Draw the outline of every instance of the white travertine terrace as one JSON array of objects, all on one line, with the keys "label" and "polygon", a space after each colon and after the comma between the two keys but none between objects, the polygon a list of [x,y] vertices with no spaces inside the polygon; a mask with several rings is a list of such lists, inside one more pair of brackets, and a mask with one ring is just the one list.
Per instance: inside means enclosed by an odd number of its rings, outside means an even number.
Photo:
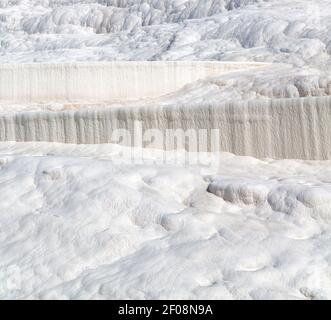
[{"label": "white travertine terrace", "polygon": [[[269,99],[227,103],[222,102],[212,105],[186,105],[135,107],[100,107],[93,109],[80,109],[55,112],[44,111],[30,112],[10,112],[10,108],[0,116],[0,141],[46,141],[85,144],[114,143],[113,132],[117,129],[128,129],[134,137],[135,132],[134,127],[135,121],[141,121],[143,133],[150,129],[159,129],[164,133],[169,129],[181,129],[185,131],[189,129],[208,129],[208,141],[212,140],[211,129],[219,129],[219,150],[237,154],[261,157],[311,159],[331,159],[331,97],[309,98]],[[146,62],[132,63],[101,63],[83,64],[81,69],[79,64],[39,65],[4,65],[0,67],[0,100],[21,103],[25,101],[101,101],[127,99],[136,99],[161,95],[175,90],[189,82],[208,76],[215,76],[223,72],[250,66],[258,66],[258,64],[206,62]],[[172,149],[172,141],[156,147]],[[204,151],[212,151],[209,145]]]},{"label": "white travertine terrace", "polygon": [[[212,140],[211,129],[219,129],[219,144],[220,150],[242,155],[261,157],[310,159],[331,159],[331,97],[317,97],[319,98],[273,99],[227,104],[198,106],[148,107],[124,107],[89,110],[70,110],[59,112],[33,112],[9,114],[0,117],[0,141],[47,141],[84,144],[117,143],[113,140],[113,132],[117,129],[128,129],[132,134],[132,140],[135,134],[134,121],[141,121],[144,134],[149,129],[158,129],[165,133],[167,129],[181,129],[185,131],[189,129],[208,129],[208,141]],[[172,140],[163,147],[172,149]]]},{"label": "white travertine terrace", "polygon": [[[0,299],[113,299],[161,299],[320,300],[331,299],[331,161],[330,146],[331,62],[331,0],[0,0],[0,60],[3,94],[0,98],[0,140],[15,140],[23,142],[0,142]],[[144,148],[127,148],[111,143],[119,140],[113,133],[119,128],[126,128],[139,139],[139,128],[133,128],[139,119],[149,144],[148,128],[164,134],[169,127],[193,136],[200,129],[219,129],[219,143],[222,150],[248,155],[311,159],[330,159],[326,161],[263,159],[223,152],[193,154]],[[120,73],[101,70],[107,63],[92,68],[90,61],[132,61],[126,70],[121,68],[122,78],[137,71],[134,61],[158,61],[197,61],[187,64],[180,62],[176,67],[179,72],[165,74],[174,81],[161,82],[165,77],[146,77],[146,81],[124,81],[123,97],[115,98],[119,90],[107,90],[113,83],[100,78],[119,79]],[[191,83],[180,89],[160,97],[163,92],[205,74],[199,61],[250,61],[269,62],[270,66],[233,71]],[[50,64],[86,61],[85,71],[79,66]],[[74,143],[26,142],[30,140],[58,141]],[[40,63],[48,65],[6,65],[1,64]],[[157,98],[139,99],[154,92]],[[213,62],[211,68],[225,67]],[[188,70],[190,64],[195,72]]]},{"label": "white travertine terrace", "polygon": [[51,101],[62,102],[97,102],[127,100],[134,100],[146,98],[153,98],[176,91],[185,85],[200,79],[217,76],[230,71],[255,67],[264,66],[264,63],[216,62],[201,61],[197,62],[191,61],[139,61],[135,62],[106,62],[39,64],[0,64],[0,102],[24,103],[29,102],[47,102]]}]

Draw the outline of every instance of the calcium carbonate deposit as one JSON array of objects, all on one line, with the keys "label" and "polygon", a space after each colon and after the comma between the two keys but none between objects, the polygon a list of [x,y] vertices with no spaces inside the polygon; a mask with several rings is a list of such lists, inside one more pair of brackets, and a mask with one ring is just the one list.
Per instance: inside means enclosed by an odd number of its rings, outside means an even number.
[{"label": "calcium carbonate deposit", "polygon": [[0,161],[0,299],[331,299],[331,7],[328,0],[15,0],[1,0],[0,6]]},{"label": "calcium carbonate deposit", "polygon": [[[143,135],[154,136],[151,130],[158,129],[164,137],[168,130],[182,130],[183,139],[188,135],[190,130],[207,130],[206,141],[202,151],[223,151],[258,157],[296,158],[303,159],[331,159],[331,131],[327,125],[331,120],[331,99],[321,93],[319,97],[309,97],[309,95],[256,99],[225,100],[221,97],[212,101],[193,102],[188,100],[181,103],[172,98],[172,104],[162,105],[162,99],[168,99],[173,95],[182,95],[175,90],[192,92],[189,84],[193,82],[220,81],[220,75],[238,77],[239,69],[269,72],[273,72],[278,66],[253,63],[191,62],[134,62],[50,64],[8,64],[0,65],[0,94],[3,111],[0,115],[0,141],[41,141],[75,143],[107,143],[119,141],[114,136],[118,130],[127,130],[132,139],[123,145],[133,146],[137,135],[134,130],[135,122],[141,122]],[[142,146],[164,149],[174,149],[174,141],[168,141],[151,144],[143,137]],[[37,103],[45,108],[29,111],[25,104]],[[61,109],[46,110],[52,101],[62,105]],[[199,147],[191,146],[182,145],[189,151],[199,151]],[[11,106],[13,102],[24,106],[18,109]],[[122,105],[116,107],[112,101],[122,101]],[[211,144],[212,132],[218,140]],[[136,100],[136,103],[130,106],[130,100]],[[330,82],[325,82],[326,91]],[[87,107],[89,101],[93,107]],[[301,90],[298,83],[296,89]],[[198,132],[194,138],[198,140]]]},{"label": "calcium carbonate deposit", "polygon": [[215,77],[234,70],[262,67],[266,65],[261,63],[211,62],[174,62],[115,62],[73,63],[25,64],[0,64],[0,102],[24,103],[39,102],[77,102],[81,103],[92,102],[104,102],[108,103],[112,101],[135,100],[147,98],[155,98],[176,91],[189,83],[209,77]]},{"label": "calcium carbonate deposit", "polygon": [[[261,158],[266,157],[307,159],[314,160],[331,159],[331,127],[327,124],[331,123],[331,98],[327,97],[310,98],[255,100],[247,102],[209,105],[203,104],[194,106],[184,105],[132,107],[97,107],[84,110],[77,110],[9,113],[0,116],[0,141],[50,141],[54,142],[91,144],[120,142],[123,146],[141,146],[169,150],[184,148],[188,151],[225,151],[234,153],[238,155],[247,155]],[[128,134],[130,139],[120,138]],[[141,126],[141,131],[135,128]],[[201,133],[205,133],[202,139]],[[189,140],[186,144],[185,139]]]}]

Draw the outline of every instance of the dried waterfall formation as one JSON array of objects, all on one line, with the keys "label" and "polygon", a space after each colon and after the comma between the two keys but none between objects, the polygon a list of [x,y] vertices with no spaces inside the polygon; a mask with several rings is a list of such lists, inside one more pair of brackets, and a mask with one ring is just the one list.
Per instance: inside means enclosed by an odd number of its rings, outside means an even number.
[{"label": "dried waterfall formation", "polygon": [[[211,105],[185,105],[137,107],[99,107],[92,109],[80,109],[56,111],[23,111],[11,110],[11,105],[58,102],[63,103],[102,103],[153,98],[173,92],[194,81],[236,70],[264,66],[258,63],[190,62],[186,61],[170,62],[116,62],[41,64],[0,64],[0,103],[7,106],[0,114],[0,141],[43,141],[73,143],[112,143],[113,132],[117,129],[127,129],[135,135],[135,121],[140,121],[144,132],[151,129],[158,129],[165,133],[168,129],[197,130],[207,130],[207,141],[214,139],[215,129],[218,129],[217,142],[221,151],[231,152],[240,155],[259,157],[314,159],[331,159],[331,97],[317,97],[255,100],[244,102],[219,103]],[[165,143],[164,148],[171,148],[171,144]],[[209,150],[211,145],[205,144]]]}]

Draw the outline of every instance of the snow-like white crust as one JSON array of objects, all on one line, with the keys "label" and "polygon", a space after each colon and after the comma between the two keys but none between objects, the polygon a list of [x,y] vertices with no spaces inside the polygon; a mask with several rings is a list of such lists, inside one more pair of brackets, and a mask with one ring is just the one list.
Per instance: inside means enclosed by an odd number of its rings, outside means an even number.
[{"label": "snow-like white crust", "polygon": [[[259,159],[222,152],[200,154],[199,162],[187,163],[193,154],[145,148],[128,148],[114,144],[91,144],[105,141],[113,128],[125,126],[131,130],[133,119],[144,119],[145,130],[157,123],[158,128],[220,127],[223,149],[245,154],[318,159],[330,158],[330,111],[331,19],[330,0],[0,0],[0,63],[17,63],[128,60],[202,60],[271,62],[269,67],[234,71],[192,83],[177,91],[164,96],[136,101],[80,102],[9,102],[0,104],[0,135],[3,140],[29,140],[70,141],[76,144],[63,144],[43,142],[0,142],[0,299],[302,299],[331,299],[331,161]],[[5,91],[10,100],[14,96]]]},{"label": "snow-like white crust", "polygon": [[[45,143],[0,143],[0,232],[1,298],[30,299],[259,299],[331,299],[330,266],[331,242],[330,214],[331,202],[331,161],[264,160],[221,153],[218,171],[202,165],[185,166],[186,153],[177,154],[178,163],[166,163],[164,151],[143,149],[127,150],[117,145],[80,145]],[[132,151],[137,157],[143,153],[146,162],[136,163],[126,156]],[[169,152],[166,157],[171,159],[173,155]]]},{"label": "snow-like white crust", "polygon": [[52,62],[115,60],[203,60],[285,62],[299,66],[310,65],[323,70],[330,65],[331,35],[331,13],[329,0],[180,0],[63,0],[24,0],[6,1],[2,0],[0,6],[0,62]]}]

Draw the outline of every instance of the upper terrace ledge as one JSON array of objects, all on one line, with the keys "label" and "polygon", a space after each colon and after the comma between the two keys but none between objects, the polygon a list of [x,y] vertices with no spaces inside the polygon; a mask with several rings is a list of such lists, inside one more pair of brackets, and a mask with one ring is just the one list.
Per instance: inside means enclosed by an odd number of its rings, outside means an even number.
[{"label": "upper terrace ledge", "polygon": [[233,71],[266,66],[268,63],[244,62],[194,61],[113,61],[111,62],[90,62],[56,63],[0,64],[0,104],[47,103],[51,102],[68,103],[102,103],[116,101],[127,101],[154,98],[173,92],[192,82],[210,77],[215,77]]}]

